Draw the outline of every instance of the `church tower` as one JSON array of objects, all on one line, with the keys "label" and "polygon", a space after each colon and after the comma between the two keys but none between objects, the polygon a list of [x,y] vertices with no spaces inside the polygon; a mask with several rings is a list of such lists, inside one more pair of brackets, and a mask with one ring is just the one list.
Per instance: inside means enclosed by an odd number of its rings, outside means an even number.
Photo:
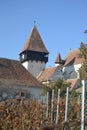
[{"label": "church tower", "polygon": [[64,64],[65,63],[64,59],[63,61],[59,52],[58,54],[55,61],[55,66],[59,66]]},{"label": "church tower", "polygon": [[38,31],[35,25],[34,26],[24,46],[20,54],[19,53],[20,57],[20,61],[25,68],[32,74],[33,74],[33,76],[37,77],[42,70],[45,69],[45,66],[48,61],[48,55],[49,53],[44,44]]}]

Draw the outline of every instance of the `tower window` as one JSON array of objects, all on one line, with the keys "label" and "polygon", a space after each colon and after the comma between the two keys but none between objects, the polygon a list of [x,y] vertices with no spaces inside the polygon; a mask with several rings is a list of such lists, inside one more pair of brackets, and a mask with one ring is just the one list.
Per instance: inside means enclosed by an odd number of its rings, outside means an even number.
[{"label": "tower window", "polygon": [[24,59],[24,54],[22,54],[22,59]]}]

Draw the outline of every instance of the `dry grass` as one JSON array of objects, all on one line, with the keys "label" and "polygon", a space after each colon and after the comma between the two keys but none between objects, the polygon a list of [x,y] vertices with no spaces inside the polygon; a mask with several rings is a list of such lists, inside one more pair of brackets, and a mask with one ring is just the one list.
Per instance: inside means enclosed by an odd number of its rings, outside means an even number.
[{"label": "dry grass", "polygon": [[[57,127],[55,126],[56,114],[56,105],[57,107],[56,99],[54,104],[53,119],[53,123],[51,123],[50,115],[51,107],[49,103],[49,111],[47,119],[46,116],[46,108],[42,103],[35,100],[24,100],[18,99],[10,100],[12,99],[8,100],[7,100],[0,103],[0,130],[53,130]],[[65,110],[65,99],[61,99],[60,102],[59,106],[60,106],[59,112],[58,125],[59,130],[64,130],[65,125],[67,128],[67,130],[79,130],[80,124],[80,116],[81,118],[80,109],[80,105],[82,104],[77,104],[76,102],[72,101],[70,101],[69,111],[68,115],[68,121],[66,122],[64,122]],[[51,126],[53,127],[50,127]],[[78,129],[75,129],[76,128]]]}]

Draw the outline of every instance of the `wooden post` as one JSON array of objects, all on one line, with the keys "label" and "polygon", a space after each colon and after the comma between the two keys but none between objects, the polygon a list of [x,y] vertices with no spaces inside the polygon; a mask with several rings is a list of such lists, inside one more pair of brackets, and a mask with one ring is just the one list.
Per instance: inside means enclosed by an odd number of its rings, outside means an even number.
[{"label": "wooden post", "polygon": [[[65,112],[65,122],[67,122],[68,112],[68,105],[69,93],[69,87],[67,87],[66,95],[66,99]],[[64,130],[66,130],[67,129],[65,125],[65,127]]]},{"label": "wooden post", "polygon": [[49,96],[49,92],[47,92],[47,96],[46,103],[46,117],[48,117],[48,104]]},{"label": "wooden post", "polygon": [[53,121],[53,110],[54,98],[54,89],[52,90],[52,94],[51,107],[51,125]]},{"label": "wooden post", "polygon": [[81,118],[81,130],[85,130],[85,82],[86,81],[82,80],[82,105]]},{"label": "wooden post", "polygon": [[60,95],[60,89],[58,89],[58,97],[57,102],[57,106],[56,119],[56,130],[58,130],[58,117],[59,111],[59,107]]}]

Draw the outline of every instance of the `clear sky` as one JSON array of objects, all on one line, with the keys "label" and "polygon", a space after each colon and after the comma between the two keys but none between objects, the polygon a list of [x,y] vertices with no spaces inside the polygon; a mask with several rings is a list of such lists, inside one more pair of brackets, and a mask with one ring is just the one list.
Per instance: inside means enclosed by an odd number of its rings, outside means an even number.
[{"label": "clear sky", "polygon": [[70,50],[71,49],[75,49],[80,47],[80,45],[81,41],[86,42],[87,40],[87,35],[83,33],[87,28],[87,0],[0,0],[0,57],[1,57],[18,60],[19,58],[19,54],[23,47],[25,43],[27,38],[29,35],[34,24],[34,21],[36,21],[36,25],[39,32],[45,45],[49,52],[49,61],[47,65],[48,66],[53,66],[57,55],[60,52],[62,59],[63,59]]}]

